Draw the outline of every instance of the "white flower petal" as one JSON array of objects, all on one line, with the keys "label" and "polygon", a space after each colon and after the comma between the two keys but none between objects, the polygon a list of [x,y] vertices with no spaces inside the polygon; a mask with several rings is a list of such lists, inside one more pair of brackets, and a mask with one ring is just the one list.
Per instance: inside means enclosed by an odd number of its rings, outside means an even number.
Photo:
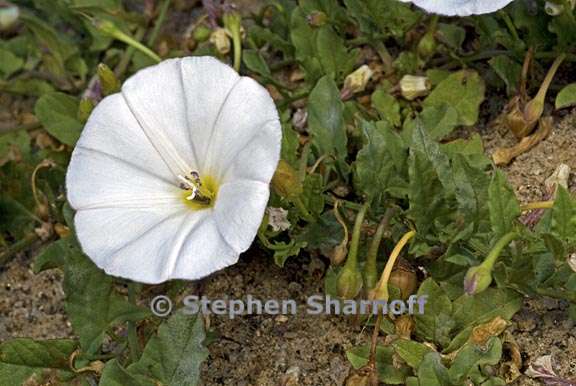
[{"label": "white flower petal", "polygon": [[181,59],[169,59],[157,65],[149,67],[139,71],[125,82],[122,88],[122,93],[131,111],[149,139],[164,160],[175,176],[188,174],[197,163],[195,158],[191,135],[188,126],[185,95],[180,64]]},{"label": "white flower petal", "polygon": [[[90,256],[97,265],[111,275],[123,277],[145,283],[153,284],[172,279],[182,279],[195,280],[236,262],[239,255],[222,239],[208,211],[174,211],[170,213],[139,210],[121,210],[111,209],[81,210],[76,215],[76,229],[84,251]],[[102,234],[101,229],[106,229],[105,237]]]},{"label": "white flower petal", "polygon": [[209,144],[215,125],[216,120],[226,99],[236,84],[240,80],[240,76],[229,66],[212,57],[188,57],[182,59],[181,64],[182,78],[186,100],[188,129],[191,135],[194,152],[200,163],[205,159]]},{"label": "white flower petal", "polygon": [[[503,8],[514,0],[412,0],[411,2],[416,5],[431,13],[435,13],[450,16],[464,16],[491,13]],[[402,0],[404,2],[408,1]]]},{"label": "white flower petal", "polygon": [[281,131],[278,116],[274,103],[267,90],[252,79],[243,76],[235,85],[224,102],[215,123],[204,164],[201,171],[218,177],[222,172],[227,170],[240,151],[244,149],[253,141],[257,140],[262,130],[276,131],[280,139]]},{"label": "white flower petal", "polygon": [[218,175],[214,176],[224,183],[228,183],[237,180],[247,180],[260,181],[264,183],[269,184],[278,164],[280,154],[282,135],[279,121],[274,120],[269,122],[263,126],[246,146],[238,152],[236,156],[229,163],[228,169],[220,170]]},{"label": "white flower petal", "polygon": [[72,207],[76,209],[110,206],[135,205],[140,206],[165,204],[170,205],[178,204],[177,188],[172,182],[172,174],[152,146],[131,114],[122,97],[118,94],[107,97],[99,103],[87,123],[72,155],[66,178],[68,199]]},{"label": "white flower petal", "polygon": [[246,181],[237,181],[221,185],[219,190],[218,195],[214,209],[214,217],[219,230],[226,242],[238,253],[243,252],[249,248],[257,232],[262,220],[269,196],[269,185],[258,181]]}]

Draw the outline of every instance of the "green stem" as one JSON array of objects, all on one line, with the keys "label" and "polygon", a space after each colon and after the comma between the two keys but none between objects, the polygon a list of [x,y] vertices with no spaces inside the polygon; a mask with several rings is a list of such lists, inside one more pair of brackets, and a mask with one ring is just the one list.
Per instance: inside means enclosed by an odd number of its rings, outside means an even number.
[{"label": "green stem", "polygon": [[232,33],[232,37],[234,50],[234,69],[238,72],[240,71],[241,61],[242,47],[242,43],[239,29],[235,29]]},{"label": "green stem", "polygon": [[503,11],[498,12],[503,19],[508,29],[512,35],[515,41],[520,41],[520,39],[516,28],[512,20],[509,15],[505,12]]},{"label": "green stem", "polygon": [[161,28],[165,20],[167,15],[167,11],[171,3],[171,0],[164,0],[164,2],[162,3],[158,17],[152,31],[151,32],[147,41],[148,46],[153,47],[159,34]]},{"label": "green stem", "polygon": [[368,207],[368,203],[365,203],[357,214],[351,237],[349,253],[345,264],[344,269],[354,269],[357,265],[357,258],[358,250],[362,227]]},{"label": "green stem", "polygon": [[383,236],[393,212],[393,211],[390,207],[386,212],[382,220],[378,226],[375,234],[369,247],[365,265],[365,287],[366,291],[369,291],[375,287],[378,279],[377,262],[378,253]]},{"label": "green stem", "polygon": [[[115,74],[118,79],[122,79],[124,74],[127,70],[129,65],[136,50],[134,47],[130,46],[124,51],[124,53],[114,71]],[[140,41],[143,37],[145,33],[145,28],[140,28],[136,31],[135,38],[136,40]]]},{"label": "green stem", "polygon": [[24,250],[30,246],[40,238],[34,233],[31,233],[8,247],[0,254],[0,267],[2,267],[9,262],[12,257],[16,254]]},{"label": "green stem", "polygon": [[555,60],[549,70],[535,98],[533,99],[543,104],[545,97],[558,69],[566,57],[566,54],[560,54]]},{"label": "green stem", "polygon": [[502,251],[508,244],[519,236],[516,232],[509,232],[500,238],[481,265],[491,271],[495,263],[500,255]]}]

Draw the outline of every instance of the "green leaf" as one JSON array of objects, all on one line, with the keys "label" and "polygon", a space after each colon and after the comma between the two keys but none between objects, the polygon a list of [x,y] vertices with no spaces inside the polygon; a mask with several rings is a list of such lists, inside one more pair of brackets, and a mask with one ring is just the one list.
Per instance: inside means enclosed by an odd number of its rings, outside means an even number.
[{"label": "green leaf", "polygon": [[576,105],[576,83],[571,83],[563,88],[557,95],[555,103],[555,107],[557,110]]},{"label": "green leaf", "polygon": [[325,25],[318,29],[316,37],[316,46],[317,50],[316,55],[319,60],[325,74],[330,76],[335,79],[341,79],[352,71],[357,55],[356,49],[348,52],[343,39],[335,32],[331,26]]},{"label": "green leaf", "polygon": [[484,101],[485,86],[483,81],[476,71],[469,70],[463,70],[452,74],[445,79],[438,85],[424,101],[424,107],[441,106],[447,104],[457,110],[459,118],[458,125],[472,126],[477,122],[479,114],[479,105]]},{"label": "green leaf", "polygon": [[568,192],[564,187],[559,186],[552,210],[551,227],[552,233],[558,237],[561,240],[565,242],[576,238],[576,209]]},{"label": "green leaf", "polygon": [[295,50],[295,57],[305,70],[305,76],[307,80],[313,82],[322,76],[322,67],[317,57],[316,44],[316,32],[309,25],[307,21],[306,16],[300,7],[296,7],[292,13],[290,27],[290,37]]},{"label": "green leaf", "polygon": [[77,344],[74,340],[64,339],[42,340],[37,341],[29,338],[18,338],[6,341],[0,344],[0,362],[8,364],[38,368],[69,369],[69,359],[72,354],[77,348]]},{"label": "green leaf", "polygon": [[138,321],[150,314],[148,309],[141,308],[127,301],[114,291],[112,277],[105,274],[102,270],[98,269],[90,259],[83,255],[78,246],[71,240],[67,240],[64,246],[65,259],[64,272],[65,273],[63,286],[66,294],[65,308],[75,332],[79,337],[80,345],[84,352],[89,353],[97,352],[103,340],[105,333],[111,326],[128,321]]},{"label": "green leaf", "polygon": [[485,347],[479,347],[471,343],[467,343],[458,353],[448,372],[453,383],[458,384],[458,385],[462,384],[473,370],[477,370],[479,366],[486,365],[496,365],[499,361],[502,355],[502,342],[496,337],[491,337]]},{"label": "green leaf", "polygon": [[452,318],[452,302],[441,287],[431,278],[427,278],[421,285],[417,293],[418,297],[427,296],[427,302],[425,306],[425,312],[421,314],[417,313],[414,315],[415,325],[415,334],[421,339],[427,341],[431,341],[443,346],[447,345],[450,341],[450,334],[456,323]]},{"label": "green leaf", "polygon": [[492,68],[504,82],[506,84],[507,94],[512,95],[517,92],[517,84],[521,74],[522,66],[518,63],[509,57],[505,55],[499,55],[501,56],[496,56],[490,59],[488,62]]},{"label": "green leaf", "polygon": [[373,92],[371,97],[371,101],[373,106],[380,114],[382,118],[387,120],[392,126],[398,127],[401,125],[401,121],[400,106],[397,100],[385,90],[380,88]]},{"label": "green leaf", "polygon": [[425,156],[427,160],[431,162],[442,184],[448,193],[453,193],[456,188],[448,156],[441,150],[439,144],[431,139],[422,125],[417,123],[416,127],[413,133],[412,149],[420,152]]},{"label": "green leaf", "polygon": [[394,348],[396,353],[412,368],[417,369],[420,365],[425,355],[433,350],[429,347],[421,343],[410,340],[404,339],[397,339],[391,344]]},{"label": "green leaf", "polygon": [[[392,362],[394,351],[393,347],[377,345],[376,350],[376,365],[380,381],[388,384],[403,385],[406,377],[407,369],[402,369],[395,368]],[[365,345],[354,347],[346,352],[346,356],[354,368],[358,369],[366,365],[369,361],[370,345]]]},{"label": "green leaf", "polygon": [[343,104],[340,99],[340,95],[337,87],[333,79],[328,76],[324,76],[318,82],[312,91],[309,97],[308,114],[309,112],[308,122],[309,130],[312,136],[312,141],[319,150],[321,154],[331,154],[342,160],[347,156],[347,138],[343,120]]},{"label": "green leaf", "polygon": [[32,379],[37,381],[31,384],[36,384],[39,379],[35,376],[38,370],[30,367],[7,364],[0,362],[0,386],[8,386],[25,385],[28,380]]},{"label": "green leaf", "polygon": [[260,75],[267,77],[271,77],[271,71],[266,62],[259,51],[251,49],[247,49],[243,51],[242,58],[244,63],[248,69]]},{"label": "green leaf", "polygon": [[151,381],[155,384],[186,386],[193,386],[198,384],[200,380],[200,365],[207,358],[209,353],[203,344],[206,337],[202,318],[197,315],[186,316],[181,312],[177,312],[158,328],[158,333],[149,340],[139,361],[128,367],[128,372],[140,380]]},{"label": "green leaf", "polygon": [[36,103],[35,108],[35,114],[48,132],[63,143],[72,146],[75,144],[79,137],[82,129],[82,125],[77,119],[77,115],[79,103],[78,99],[66,94],[58,92],[43,95]]},{"label": "green leaf", "polygon": [[495,234],[496,239],[511,231],[517,218],[521,213],[520,206],[513,190],[508,183],[506,177],[502,171],[496,169],[489,187],[489,199],[488,204],[492,229]]},{"label": "green leaf", "polygon": [[65,239],[60,239],[54,242],[53,242],[46,247],[38,254],[34,260],[33,268],[33,272],[36,274],[47,269],[60,268],[64,266],[66,262],[65,256],[68,252],[68,245],[69,241]]},{"label": "green leaf", "polygon": [[118,363],[117,359],[113,359],[106,363],[99,382],[99,386],[155,386],[152,381],[140,380],[140,381]]},{"label": "green leaf", "polygon": [[23,67],[24,63],[23,59],[22,59],[15,55],[11,51],[1,48],[0,49],[0,56],[3,60],[0,60],[0,77],[7,78],[13,74],[18,71]]},{"label": "green leaf", "polygon": [[447,370],[442,363],[440,354],[435,352],[431,352],[425,355],[417,373],[419,381],[419,386],[453,386],[449,380],[449,375]]}]

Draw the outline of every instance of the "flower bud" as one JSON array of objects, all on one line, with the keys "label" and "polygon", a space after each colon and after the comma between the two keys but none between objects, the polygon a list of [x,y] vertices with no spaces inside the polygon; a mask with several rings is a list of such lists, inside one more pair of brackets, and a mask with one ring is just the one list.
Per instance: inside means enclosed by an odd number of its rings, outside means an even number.
[{"label": "flower bud", "polygon": [[307,21],[310,26],[315,27],[320,27],[326,24],[326,23],[328,19],[327,15],[323,12],[319,11],[314,11],[307,16]]},{"label": "flower bud", "polygon": [[119,81],[113,71],[104,63],[100,63],[97,68],[97,72],[100,82],[102,91],[104,95],[109,95],[115,93],[119,91],[121,86]]},{"label": "flower bud", "polygon": [[20,15],[20,11],[18,7],[10,3],[6,2],[0,4],[0,31],[6,31],[16,24],[18,20]]},{"label": "flower bud", "polygon": [[71,232],[69,228],[65,225],[58,223],[57,222],[54,226],[54,230],[57,235],[61,238],[64,238],[69,236]]},{"label": "flower bud", "polygon": [[344,85],[341,91],[341,100],[347,100],[354,94],[364,91],[366,86],[371,78],[373,74],[373,72],[368,65],[363,65],[357,69],[345,78]]},{"label": "flower bud", "polygon": [[406,75],[400,80],[400,85],[401,95],[406,99],[411,101],[419,97],[427,96],[431,89],[431,82],[427,77],[421,76]]},{"label": "flower bud", "polygon": [[437,43],[435,37],[435,31],[428,31],[422,38],[418,44],[417,49],[418,55],[422,58],[429,58],[435,54],[437,47]]},{"label": "flower bud", "polygon": [[464,289],[466,293],[470,295],[474,295],[480,293],[484,291],[491,285],[492,279],[491,269],[486,267],[483,265],[478,265],[480,266],[471,267],[468,271],[465,277],[464,282]]},{"label": "flower bud", "polygon": [[290,199],[300,195],[303,191],[303,187],[296,172],[289,163],[283,160],[280,160],[271,182],[273,190],[282,197]]},{"label": "flower bud", "polygon": [[210,37],[211,33],[211,29],[206,26],[202,25],[200,25],[194,30],[193,35],[194,40],[198,42],[202,42],[207,41]]},{"label": "flower bud", "polygon": [[337,293],[339,298],[346,299],[353,299],[359,294],[362,287],[362,276],[360,272],[356,266],[350,267],[345,266],[341,271],[337,279]]},{"label": "flower bud", "polygon": [[80,122],[85,123],[90,115],[95,106],[95,104],[93,100],[89,98],[82,98],[80,101],[78,111],[78,118]]},{"label": "flower bud", "polygon": [[226,29],[222,28],[218,28],[214,30],[210,36],[210,41],[215,47],[217,52],[222,55],[226,55],[230,52],[231,46],[230,38]]}]

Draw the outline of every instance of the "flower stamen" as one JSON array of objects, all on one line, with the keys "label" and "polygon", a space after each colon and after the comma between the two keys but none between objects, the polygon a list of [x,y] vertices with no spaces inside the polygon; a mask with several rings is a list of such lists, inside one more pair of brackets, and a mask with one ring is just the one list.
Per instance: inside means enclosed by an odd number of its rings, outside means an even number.
[{"label": "flower stamen", "polygon": [[179,187],[190,193],[184,198],[188,201],[193,202],[204,205],[210,205],[214,197],[214,193],[210,188],[203,185],[199,174],[195,171],[191,171],[188,175],[178,175],[177,177],[180,182]]}]

